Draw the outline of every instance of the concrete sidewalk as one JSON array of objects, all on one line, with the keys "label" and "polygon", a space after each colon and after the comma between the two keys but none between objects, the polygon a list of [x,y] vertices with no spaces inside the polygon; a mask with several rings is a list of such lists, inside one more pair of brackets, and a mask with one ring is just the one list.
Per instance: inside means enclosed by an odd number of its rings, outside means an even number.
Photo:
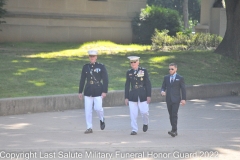
[{"label": "concrete sidewalk", "polygon": [[198,159],[211,159],[232,160],[239,159],[240,155],[240,96],[232,96],[230,97],[224,97],[201,100],[188,100],[186,106],[180,108],[179,113],[178,136],[173,138],[166,133],[171,129],[165,102],[153,103],[150,106],[150,120],[149,129],[145,134],[142,130],[142,122],[140,114],[138,120],[139,128],[138,135],[134,136],[130,135],[131,130],[130,123],[129,110],[127,106],[113,107],[105,107],[105,113],[106,127],[104,131],[100,131],[99,121],[95,112],[93,119],[93,134],[87,135],[83,133],[86,129],[84,114],[84,109],[70,110],[62,112],[51,112],[21,115],[5,116],[0,117],[0,159],[6,160],[11,158],[20,160],[29,159],[37,160],[44,159],[62,159],[66,160],[85,159],[142,159],[146,160],[161,159],[189,159],[193,160]]}]

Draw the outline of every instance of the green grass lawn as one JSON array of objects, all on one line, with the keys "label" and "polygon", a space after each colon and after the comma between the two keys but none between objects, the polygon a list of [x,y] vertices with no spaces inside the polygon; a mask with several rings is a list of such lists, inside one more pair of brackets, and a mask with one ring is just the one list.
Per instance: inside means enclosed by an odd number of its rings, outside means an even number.
[{"label": "green grass lawn", "polygon": [[29,43],[4,43],[0,44],[0,98],[18,97],[61,94],[77,93],[82,66],[88,62],[87,50],[92,49],[98,49],[100,53],[97,60],[105,65],[109,75],[109,90],[124,90],[125,78],[126,71],[130,68],[129,60],[126,57],[132,55],[140,56],[140,66],[147,68],[149,73],[153,88],[161,86],[164,75],[168,74],[168,64],[174,62],[178,64],[178,73],[183,76],[184,76],[186,85],[204,84],[225,82],[240,81],[240,63],[232,59],[216,54],[211,51],[197,51],[175,52],[154,52],[150,50],[150,46],[132,45],[120,45],[109,42],[100,41],[102,42],[91,42],[83,44],[51,44]]}]

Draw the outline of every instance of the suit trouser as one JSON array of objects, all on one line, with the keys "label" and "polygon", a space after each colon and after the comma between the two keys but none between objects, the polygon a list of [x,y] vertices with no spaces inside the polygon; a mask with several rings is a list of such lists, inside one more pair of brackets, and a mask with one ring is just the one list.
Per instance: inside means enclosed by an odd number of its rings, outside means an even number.
[{"label": "suit trouser", "polygon": [[172,127],[172,131],[175,131],[173,132],[177,131],[177,127],[178,115],[179,105],[181,104],[177,103],[167,103],[168,112],[169,114],[170,122]]},{"label": "suit trouser", "polygon": [[140,99],[138,97],[138,102],[135,102],[129,101],[129,105],[130,113],[131,123],[132,131],[133,131],[137,132],[138,130],[137,118],[138,116],[138,107],[140,111],[142,116],[143,123],[144,125],[148,125],[149,121],[149,117],[148,119],[149,113],[149,104],[148,106],[147,101],[141,102],[140,103]]},{"label": "suit trouser", "polygon": [[104,113],[102,105],[102,97],[100,96],[96,97],[92,97],[84,96],[85,104],[85,115],[87,127],[87,129],[92,128],[92,113],[93,107],[97,114],[99,118],[99,119],[103,121]]}]

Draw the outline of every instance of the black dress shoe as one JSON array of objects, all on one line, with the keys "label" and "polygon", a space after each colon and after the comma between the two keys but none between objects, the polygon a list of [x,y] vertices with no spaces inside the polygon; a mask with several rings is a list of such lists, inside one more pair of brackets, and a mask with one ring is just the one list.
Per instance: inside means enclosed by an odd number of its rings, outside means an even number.
[{"label": "black dress shoe", "polygon": [[93,133],[92,129],[90,128],[88,129],[84,132],[86,134]]},{"label": "black dress shoe", "polygon": [[102,122],[100,119],[100,126],[101,130],[104,130],[105,128],[105,124],[104,119],[105,121],[104,117]]},{"label": "black dress shoe", "polygon": [[175,131],[170,131],[167,133],[173,137],[177,136],[178,135],[177,131],[173,132]]},{"label": "black dress shoe", "polygon": [[132,131],[130,135],[137,135],[137,132],[133,131]]},{"label": "black dress shoe", "polygon": [[148,125],[143,125],[143,132],[146,132],[148,129]]}]

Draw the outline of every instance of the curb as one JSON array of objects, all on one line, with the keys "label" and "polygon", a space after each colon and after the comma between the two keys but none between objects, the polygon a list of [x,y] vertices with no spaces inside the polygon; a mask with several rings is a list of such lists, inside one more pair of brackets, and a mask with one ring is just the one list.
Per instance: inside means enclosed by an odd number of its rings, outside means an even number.
[{"label": "curb", "polygon": [[[62,94],[64,95],[41,96],[32,97],[14,98],[6,98],[0,99],[0,116],[15,115],[21,114],[36,113],[43,112],[60,111],[74,109],[80,109],[84,108],[84,102],[79,100],[78,94]],[[202,99],[218,97],[224,96],[239,95],[240,93],[240,82],[228,82],[224,83],[212,84],[196,85],[186,86],[187,100],[194,99]],[[124,102],[124,90],[118,91],[110,91],[107,95],[103,102],[103,106],[106,107],[121,106],[125,105]],[[160,88],[152,88],[152,102],[165,102],[165,97],[160,96]]]}]

